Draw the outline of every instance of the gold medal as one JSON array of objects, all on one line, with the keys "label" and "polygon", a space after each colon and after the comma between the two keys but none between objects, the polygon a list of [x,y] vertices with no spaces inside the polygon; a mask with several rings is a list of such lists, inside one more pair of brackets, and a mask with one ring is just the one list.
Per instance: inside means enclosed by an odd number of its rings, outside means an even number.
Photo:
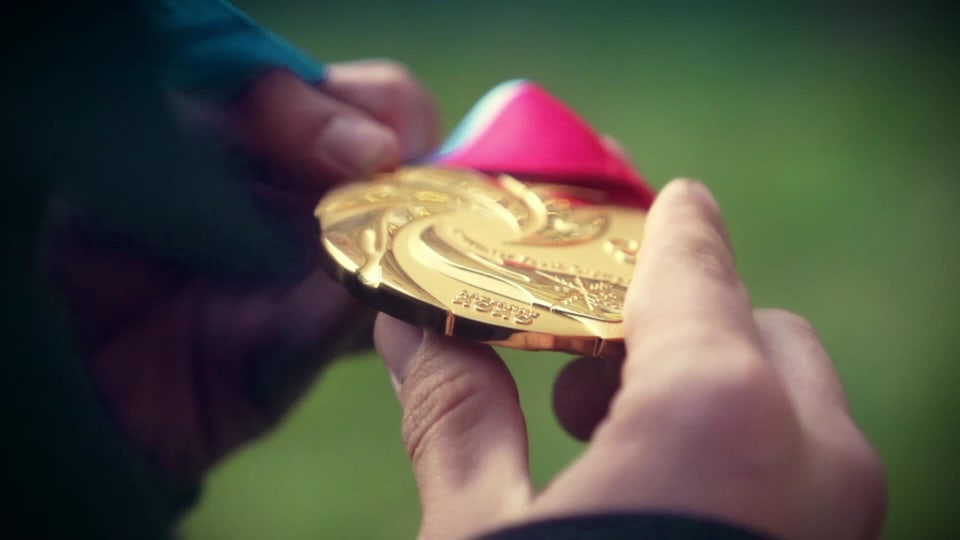
[{"label": "gold medal", "polygon": [[517,349],[565,351],[576,354],[603,356],[623,353],[623,304],[642,235],[645,216],[643,210],[611,204],[605,192],[566,185],[527,183],[506,175],[490,176],[466,169],[426,166],[405,168],[333,190],[319,204],[314,215],[320,220],[322,249],[328,271],[363,301],[385,313],[440,333]]}]

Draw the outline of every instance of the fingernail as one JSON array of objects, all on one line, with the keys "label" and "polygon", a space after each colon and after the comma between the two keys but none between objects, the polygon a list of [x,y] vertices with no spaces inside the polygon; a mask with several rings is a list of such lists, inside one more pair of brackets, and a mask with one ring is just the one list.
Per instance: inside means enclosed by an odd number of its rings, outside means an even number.
[{"label": "fingernail", "polygon": [[320,140],[321,152],[326,158],[334,162],[351,175],[361,177],[373,173],[386,163],[394,152],[397,144],[395,135],[386,127],[360,116],[347,114],[338,114],[331,119],[324,130]]},{"label": "fingernail", "polygon": [[396,385],[402,384],[408,374],[411,360],[421,350],[425,335],[423,330],[389,316],[380,314],[376,325],[375,332],[376,348],[386,364]]},{"label": "fingernail", "polygon": [[700,203],[702,209],[706,211],[705,214],[707,220],[720,234],[725,244],[732,254],[734,250],[733,245],[726,225],[723,218],[719,204],[712,192],[705,184],[699,181],[687,179],[681,179],[688,186],[690,194]]},{"label": "fingernail", "polygon": [[429,154],[434,148],[436,141],[436,135],[432,119],[418,118],[414,120],[414,124],[408,131],[408,135],[404,141],[403,156],[405,161],[408,162],[421,158]]}]

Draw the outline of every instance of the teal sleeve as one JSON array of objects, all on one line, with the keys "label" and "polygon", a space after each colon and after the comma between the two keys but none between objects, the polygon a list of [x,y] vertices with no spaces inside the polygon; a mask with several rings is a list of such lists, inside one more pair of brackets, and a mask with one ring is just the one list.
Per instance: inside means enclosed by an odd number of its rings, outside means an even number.
[{"label": "teal sleeve", "polygon": [[[135,249],[155,259],[183,261],[217,274],[264,275],[277,258],[288,259],[285,238],[260,211],[214,149],[203,147],[183,133],[157,77],[177,74],[188,87],[229,91],[263,66],[284,65],[313,80],[322,72],[283,44],[240,17],[231,19],[217,2],[167,2],[165,21],[172,25],[174,6],[207,5],[211,9],[191,11],[197,18],[180,18],[181,28],[215,28],[202,22],[233,20],[236,28],[264,38],[264,42],[239,38],[181,41],[178,69],[161,74],[153,26],[159,19],[142,2],[125,0],[80,0],[52,5],[48,2],[23,2],[16,24],[30,30],[6,34],[19,61],[6,64],[0,102],[0,204],[5,220],[0,236],[5,252],[0,289],[5,308],[0,315],[0,360],[4,369],[0,382],[4,416],[4,491],[12,495],[5,501],[3,527],[10,537],[143,540],[174,538],[177,520],[188,511],[202,490],[199,481],[179,481],[167,473],[116,429],[115,410],[103,400],[87,370],[91,351],[77,339],[67,306],[49,278],[51,256],[48,202],[65,195],[89,208],[97,226],[121,233],[109,249]],[[243,60],[251,49],[256,61]]]},{"label": "teal sleeve", "polygon": [[154,0],[146,3],[149,21],[157,35],[163,76],[166,84],[176,89],[213,98],[229,98],[264,70],[275,68],[287,68],[304,80],[313,83],[321,82],[326,74],[323,66],[285,40],[259,25],[247,15],[223,0]]}]

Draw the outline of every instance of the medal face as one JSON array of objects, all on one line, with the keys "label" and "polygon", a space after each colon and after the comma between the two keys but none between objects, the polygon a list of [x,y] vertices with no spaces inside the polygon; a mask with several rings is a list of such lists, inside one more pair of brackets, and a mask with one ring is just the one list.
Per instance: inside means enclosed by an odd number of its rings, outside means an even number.
[{"label": "medal face", "polygon": [[609,203],[607,192],[571,186],[522,182],[508,175],[490,176],[467,169],[433,166],[407,167],[332,191],[317,205],[316,216],[320,222],[322,250],[328,271],[367,304],[403,320],[448,335],[526,350],[553,350],[598,356],[623,353],[623,305],[646,219],[643,210]]}]

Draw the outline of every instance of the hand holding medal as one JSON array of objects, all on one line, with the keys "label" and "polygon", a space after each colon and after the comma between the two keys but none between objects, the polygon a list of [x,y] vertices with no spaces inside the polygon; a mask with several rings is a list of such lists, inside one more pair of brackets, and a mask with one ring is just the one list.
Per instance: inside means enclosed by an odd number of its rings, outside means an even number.
[{"label": "hand holding medal", "polygon": [[[651,207],[652,191],[583,123],[543,91],[528,83],[507,83],[485,97],[428,165],[413,167],[332,192],[317,209],[332,273],[369,304],[421,328],[381,315],[374,335],[403,409],[403,435],[418,484],[423,512],[420,538],[461,538],[521,524],[512,537],[552,537],[575,527],[589,537],[605,537],[614,530],[633,537],[660,526],[666,537],[719,536],[734,538],[875,538],[883,512],[883,472],[875,453],[843,407],[843,389],[830,359],[806,321],[780,310],[755,310],[736,272],[730,242],[718,205],[706,187],[684,179],[668,184]],[[527,429],[511,372],[490,347],[437,334],[526,349],[559,350],[584,355],[562,371],[553,390],[556,418],[573,436],[590,441],[589,448],[539,491],[530,476]],[[709,533],[692,533],[684,515],[713,520]]]},{"label": "hand holding medal", "polygon": [[623,313],[624,299],[653,193],[627,162],[581,119],[542,89],[525,80],[500,84],[479,101],[437,153],[423,163],[376,177],[370,182],[352,184],[330,192],[315,210],[321,224],[323,251],[329,272],[368,304],[391,315],[447,335],[527,350],[556,350],[595,356],[620,355],[623,351]]}]

